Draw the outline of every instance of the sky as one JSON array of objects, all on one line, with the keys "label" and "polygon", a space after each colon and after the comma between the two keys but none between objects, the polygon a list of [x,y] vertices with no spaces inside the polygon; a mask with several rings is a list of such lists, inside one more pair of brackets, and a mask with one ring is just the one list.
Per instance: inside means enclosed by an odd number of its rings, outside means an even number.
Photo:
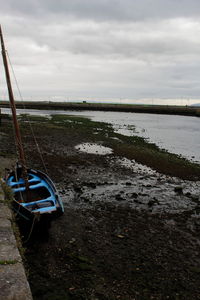
[{"label": "sky", "polygon": [[[162,99],[163,103],[167,99],[184,99],[188,101],[192,99],[200,99],[200,0],[194,0],[39,0],[0,0],[0,20],[8,53],[22,94],[24,99],[35,100],[47,100],[51,101],[81,99],[85,100],[92,99],[102,100],[117,99],[122,102],[128,99],[139,101],[143,99],[149,99],[152,103],[156,99]],[[5,83],[2,74],[0,80],[0,98],[6,98]],[[2,69],[2,59],[0,65]]]}]

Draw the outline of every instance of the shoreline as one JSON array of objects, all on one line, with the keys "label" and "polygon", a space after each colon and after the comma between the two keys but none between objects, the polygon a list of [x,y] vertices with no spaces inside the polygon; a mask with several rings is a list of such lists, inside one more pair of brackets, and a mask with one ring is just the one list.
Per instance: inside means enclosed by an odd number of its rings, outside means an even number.
[{"label": "shoreline", "polygon": [[[200,107],[190,106],[182,106],[160,105],[149,105],[127,104],[113,104],[91,103],[83,101],[82,103],[78,102],[54,102],[48,101],[50,102],[34,101],[16,101],[16,108],[20,109],[27,108],[25,109],[52,110],[83,110],[106,111],[130,112],[140,113],[163,114],[176,115],[193,116],[200,117]],[[9,102],[7,101],[0,101],[0,108],[9,108]]]}]

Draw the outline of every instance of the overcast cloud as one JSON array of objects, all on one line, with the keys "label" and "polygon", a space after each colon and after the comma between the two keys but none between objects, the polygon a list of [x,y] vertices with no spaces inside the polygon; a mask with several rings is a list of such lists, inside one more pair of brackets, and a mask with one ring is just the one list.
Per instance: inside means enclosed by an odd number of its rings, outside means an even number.
[{"label": "overcast cloud", "polygon": [[[194,0],[59,0],[11,0],[1,1],[0,18],[8,51],[23,95],[33,99],[46,98],[50,100],[57,99],[94,98],[98,99],[119,98],[123,99],[164,98],[200,98],[200,1]],[[1,98],[5,93],[5,84],[1,79],[0,86]]]}]

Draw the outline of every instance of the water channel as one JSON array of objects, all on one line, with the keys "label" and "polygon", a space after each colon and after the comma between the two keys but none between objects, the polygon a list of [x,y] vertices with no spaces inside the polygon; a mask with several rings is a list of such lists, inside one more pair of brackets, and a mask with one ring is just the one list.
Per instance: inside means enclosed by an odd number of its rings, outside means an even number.
[{"label": "water channel", "polygon": [[[200,163],[200,135],[199,131],[200,125],[200,118],[196,117],[172,115],[166,115],[137,113],[115,112],[89,111],[61,111],[39,110],[26,110],[19,109],[17,114],[28,113],[34,115],[42,115],[44,116],[52,114],[59,114],[76,115],[88,117],[94,121],[111,123],[116,132],[129,136],[136,135],[143,137],[149,141],[168,151],[182,156],[192,161]],[[2,109],[2,113],[8,113],[9,109]]]}]

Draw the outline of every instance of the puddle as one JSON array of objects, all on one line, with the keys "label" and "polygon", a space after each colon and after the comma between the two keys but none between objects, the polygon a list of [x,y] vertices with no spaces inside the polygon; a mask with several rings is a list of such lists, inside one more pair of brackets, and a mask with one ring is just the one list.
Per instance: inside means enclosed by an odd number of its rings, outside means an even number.
[{"label": "puddle", "polygon": [[85,152],[89,154],[106,155],[110,154],[114,151],[111,148],[103,146],[98,144],[92,143],[82,143],[84,144],[80,144],[76,146],[75,145],[75,149],[81,151],[81,152]]}]

